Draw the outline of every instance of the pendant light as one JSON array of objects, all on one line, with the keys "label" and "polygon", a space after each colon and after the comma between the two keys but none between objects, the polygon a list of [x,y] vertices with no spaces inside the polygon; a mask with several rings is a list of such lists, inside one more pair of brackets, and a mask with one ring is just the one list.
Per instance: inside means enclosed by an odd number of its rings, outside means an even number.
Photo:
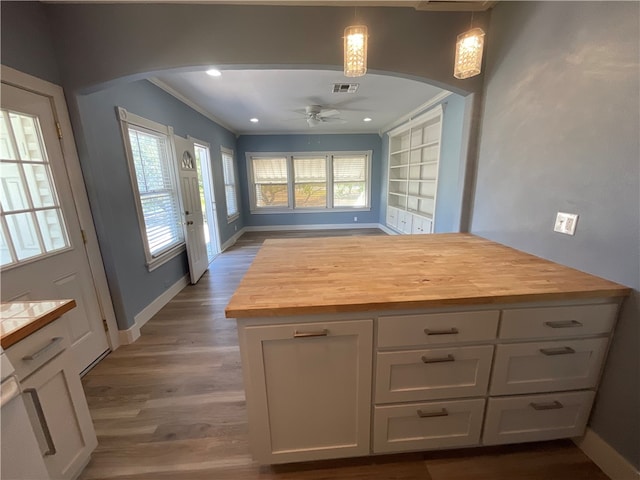
[{"label": "pendant light", "polygon": [[[471,29],[457,36],[454,70],[454,77],[460,79],[466,79],[477,75],[481,73],[481,69],[483,50],[485,32],[480,28],[472,28]],[[473,14],[472,12],[471,23],[471,28],[473,23]]]},{"label": "pendant light", "polygon": [[363,25],[354,25],[346,28],[344,32],[344,75],[347,77],[357,77],[365,75],[367,70],[367,51],[368,33],[367,26]]}]

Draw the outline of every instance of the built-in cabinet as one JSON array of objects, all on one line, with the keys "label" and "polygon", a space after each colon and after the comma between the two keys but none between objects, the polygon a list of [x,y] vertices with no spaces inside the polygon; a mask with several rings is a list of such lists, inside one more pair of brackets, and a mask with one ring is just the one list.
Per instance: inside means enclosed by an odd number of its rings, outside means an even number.
[{"label": "built-in cabinet", "polygon": [[78,371],[70,350],[67,326],[64,318],[59,318],[7,349],[6,354],[14,367],[23,392],[28,412],[50,479],[75,479],[89,460],[91,453],[97,446],[97,440]]},{"label": "built-in cabinet", "polygon": [[282,319],[238,319],[247,397],[252,454],[261,463],[279,463],[384,453],[535,441],[577,436],[583,434],[595,394],[619,306],[614,298],[577,303],[482,306],[408,312],[404,315],[373,311],[369,319],[357,318],[363,314],[327,316],[319,323],[312,316],[299,318],[294,324]]},{"label": "built-in cabinet", "polygon": [[443,108],[439,105],[424,114],[389,132],[388,190],[387,199],[387,226],[401,233],[412,234],[432,233],[435,218],[441,139]]}]

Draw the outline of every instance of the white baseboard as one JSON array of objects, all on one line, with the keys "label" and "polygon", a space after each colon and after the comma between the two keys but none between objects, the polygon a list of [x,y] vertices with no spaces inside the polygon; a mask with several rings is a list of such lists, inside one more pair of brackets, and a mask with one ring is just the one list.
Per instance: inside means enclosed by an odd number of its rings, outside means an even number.
[{"label": "white baseboard", "polygon": [[235,244],[238,239],[246,230],[245,226],[238,231],[230,238],[225,242],[221,245],[221,252],[223,252]]},{"label": "white baseboard", "polygon": [[251,232],[256,231],[256,232],[265,231],[288,231],[317,230],[349,229],[357,229],[378,228],[382,227],[377,223],[355,223],[351,224],[319,224],[297,225],[281,225],[259,226],[245,226],[243,230]]},{"label": "white baseboard", "polygon": [[400,235],[400,233],[382,224],[378,224],[378,228],[390,235]]},{"label": "white baseboard", "polygon": [[134,343],[141,335],[140,330],[138,326],[134,324],[133,326],[126,330],[118,330],[118,336],[120,345],[126,345]]},{"label": "white baseboard", "polygon": [[573,440],[576,445],[607,475],[613,480],[640,480],[640,471],[636,470],[634,466],[623,457],[610,445],[591,429],[587,428],[583,437],[577,438]]},{"label": "white baseboard", "polygon": [[126,330],[119,330],[119,337],[121,344],[130,344],[136,341],[141,335],[140,330],[152,317],[185,287],[189,284],[189,275],[185,275],[172,285],[134,317],[134,325]]}]

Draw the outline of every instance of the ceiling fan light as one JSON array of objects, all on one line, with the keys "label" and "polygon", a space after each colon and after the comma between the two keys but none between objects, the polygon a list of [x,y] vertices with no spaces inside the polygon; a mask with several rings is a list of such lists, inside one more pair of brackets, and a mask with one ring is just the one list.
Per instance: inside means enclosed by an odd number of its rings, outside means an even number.
[{"label": "ceiling fan light", "polygon": [[457,36],[454,70],[454,77],[460,79],[464,79],[472,77],[481,73],[481,69],[483,50],[485,32],[480,28],[474,28]]},{"label": "ceiling fan light", "polygon": [[207,75],[214,77],[220,77],[222,74],[223,73],[219,70],[214,68],[211,68],[206,71]]},{"label": "ceiling fan light", "polygon": [[367,70],[367,54],[368,32],[367,27],[363,25],[348,26],[344,32],[344,75],[348,77],[357,77],[365,75]]}]

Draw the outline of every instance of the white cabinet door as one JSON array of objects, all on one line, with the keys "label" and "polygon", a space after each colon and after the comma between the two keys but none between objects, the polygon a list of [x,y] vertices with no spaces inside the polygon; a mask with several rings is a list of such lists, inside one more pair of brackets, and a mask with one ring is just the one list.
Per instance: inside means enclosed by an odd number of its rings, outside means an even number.
[{"label": "white cabinet door", "polygon": [[388,206],[387,211],[387,225],[395,229],[399,228],[398,227],[398,216],[399,210],[393,207]]},{"label": "white cabinet door", "polygon": [[432,233],[432,222],[430,219],[417,215],[413,215],[412,229],[411,234],[427,234]]},{"label": "white cabinet door", "polygon": [[77,369],[72,366],[69,351],[65,351],[29,377],[21,383],[32,422],[50,477],[56,479],[75,479],[89,459],[91,452],[97,447],[97,440]]},{"label": "white cabinet door", "polygon": [[372,320],[360,320],[332,323],[308,323],[247,327],[241,328],[240,333],[246,382],[251,447],[254,458],[259,462],[268,464],[365,455],[369,454],[372,359]]},{"label": "white cabinet door", "polygon": [[412,226],[413,216],[410,212],[404,211],[399,211],[398,216],[398,225],[397,227],[399,231],[406,234],[410,234],[412,230]]}]

